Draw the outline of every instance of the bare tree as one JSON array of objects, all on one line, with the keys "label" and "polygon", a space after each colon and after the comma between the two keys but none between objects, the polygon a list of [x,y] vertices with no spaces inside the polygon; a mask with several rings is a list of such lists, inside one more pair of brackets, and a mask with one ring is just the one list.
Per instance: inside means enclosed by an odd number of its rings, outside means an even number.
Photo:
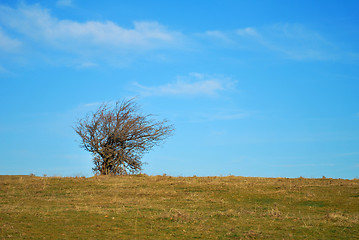
[{"label": "bare tree", "polygon": [[93,154],[94,166],[93,171],[102,175],[124,175],[136,173],[141,170],[142,162],[140,161],[144,153],[148,152],[150,149],[171,135],[174,129],[166,120],[160,121],[154,120],[152,115],[144,115],[139,112],[139,108],[134,99],[115,102],[114,106],[105,103],[100,106],[97,111],[89,114],[85,118],[78,121],[75,126],[74,129],[81,138],[81,147]]}]

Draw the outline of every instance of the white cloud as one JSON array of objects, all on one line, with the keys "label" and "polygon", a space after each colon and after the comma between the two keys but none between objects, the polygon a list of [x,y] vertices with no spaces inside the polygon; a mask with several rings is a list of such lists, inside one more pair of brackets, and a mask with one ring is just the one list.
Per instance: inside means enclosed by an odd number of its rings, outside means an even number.
[{"label": "white cloud", "polygon": [[19,50],[20,46],[21,46],[21,42],[19,40],[13,39],[7,36],[3,31],[1,27],[0,28],[0,48],[1,50],[10,51],[14,51]]},{"label": "white cloud", "polygon": [[0,73],[8,73],[8,72],[5,68],[0,65]]},{"label": "white cloud", "polygon": [[232,31],[223,31],[215,30],[207,31],[203,33],[200,34],[196,34],[199,36],[208,38],[212,39],[216,39],[229,43],[233,43],[237,41],[237,43],[241,43],[242,42],[238,42],[238,36],[242,37],[242,38],[246,37],[255,38],[259,38],[260,36],[256,29],[249,27],[245,28],[239,29]]},{"label": "white cloud", "polygon": [[102,105],[104,103],[100,102],[93,102],[89,103],[83,104],[79,107],[84,108],[82,107],[87,108],[98,107]]},{"label": "white cloud", "polygon": [[192,73],[186,77],[178,77],[177,81],[158,86],[145,86],[138,83],[134,83],[138,90],[143,96],[164,95],[188,95],[192,96],[199,95],[205,95],[214,96],[218,94],[219,92],[232,89],[235,83],[235,81],[225,77],[219,77],[207,75],[196,73]]},{"label": "white cloud", "polygon": [[97,63],[86,61],[88,62],[84,62],[80,64],[79,64],[77,68],[80,69],[91,68],[99,66],[96,64]]},{"label": "white cloud", "polygon": [[250,116],[251,114],[247,112],[237,112],[239,113],[226,114],[222,114],[214,116],[213,117],[214,119],[219,120],[236,120],[246,118]]},{"label": "white cloud", "polygon": [[346,152],[348,153],[343,153],[338,156],[350,156],[359,155],[359,152]]},{"label": "white cloud", "polygon": [[209,37],[218,39],[226,42],[230,42],[231,40],[227,34],[223,32],[216,30],[214,31],[207,31],[202,35]]},{"label": "white cloud", "polygon": [[56,3],[57,6],[62,7],[69,7],[73,6],[72,0],[58,0]]},{"label": "white cloud", "polygon": [[228,107],[224,106],[220,109],[213,109],[210,113],[208,112],[204,112],[198,111],[188,116],[190,122],[200,123],[203,122],[225,121],[234,121],[244,119],[253,116],[253,112],[245,111],[238,109],[225,109]]},{"label": "white cloud", "polygon": [[180,80],[173,83],[167,83],[169,84],[153,87],[148,87],[141,85],[137,83],[136,85],[144,91],[146,95],[196,95],[200,94],[211,95],[215,94],[215,92],[219,90],[223,90],[222,84],[215,80],[207,80],[195,82],[185,82]]},{"label": "white cloud", "polygon": [[318,33],[307,28],[303,25],[299,24],[293,24],[286,23],[282,24],[275,24],[269,27],[268,26],[268,31],[272,32],[273,35],[276,35],[281,38],[294,39],[298,40],[302,40],[309,41],[307,40],[314,41],[324,41],[323,37]]},{"label": "white cloud", "polygon": [[335,167],[336,165],[332,163],[307,163],[309,164],[304,163],[302,164],[288,164],[278,165],[273,165],[276,167],[293,168],[302,167]]},{"label": "white cloud", "polygon": [[292,24],[286,23],[284,24],[276,24],[264,27],[247,27],[225,32],[221,31],[208,31],[203,34],[199,34],[199,36],[204,36],[208,38],[214,38],[224,40],[231,43],[230,46],[243,50],[268,53],[278,54],[290,59],[299,60],[331,60],[336,56],[335,51],[331,43],[324,38],[319,33],[307,28],[306,26],[299,24]]},{"label": "white cloud", "polygon": [[333,59],[335,55],[333,51],[333,46],[318,33],[305,27],[304,25],[298,24],[290,24],[276,24],[266,28],[262,30],[265,34],[265,40],[264,45],[270,49],[274,51],[280,52],[284,54],[289,58],[299,60],[329,60]]},{"label": "white cloud", "polygon": [[118,49],[147,49],[156,48],[178,43],[181,37],[181,33],[170,31],[164,26],[156,22],[134,22],[133,28],[124,28],[111,21],[102,22],[98,21],[79,22],[65,19],[61,20],[51,15],[49,10],[43,8],[39,5],[32,5],[30,6],[22,4],[17,8],[12,8],[0,5],[0,23],[11,29],[37,41],[43,42],[62,48],[71,50],[79,48],[90,47],[111,48],[111,50]]},{"label": "white cloud", "polygon": [[259,34],[254,28],[248,27],[246,28],[236,30],[236,33],[241,36],[243,36],[258,37],[259,35]]},{"label": "white cloud", "polygon": [[[114,65],[126,58],[128,62],[137,54],[151,50],[184,47],[184,44],[188,44],[188,38],[179,32],[169,30],[166,26],[154,21],[134,21],[132,27],[124,27],[112,21],[89,21],[83,22],[67,19],[60,19],[53,16],[49,10],[42,7],[38,4],[32,5],[21,4],[14,8],[0,4],[0,49],[16,50],[23,46],[32,51],[41,50],[44,46],[54,48],[65,54],[76,54],[85,58],[80,61],[94,58],[109,61]],[[256,53],[275,54],[286,58],[298,60],[326,60],[335,58],[333,47],[318,33],[307,28],[303,25],[297,24],[276,24],[265,27],[246,27],[227,31],[211,30],[194,36],[200,36],[198,43],[202,43],[203,38],[212,40],[203,44],[218,44],[223,47],[256,52]],[[67,6],[73,4],[71,0],[59,0],[56,5]],[[188,84],[179,82],[177,83],[166,88],[177,87],[188,88]],[[5,29],[15,34],[21,41],[10,38]],[[207,81],[205,85],[196,87],[199,89],[204,88],[215,83]]]}]

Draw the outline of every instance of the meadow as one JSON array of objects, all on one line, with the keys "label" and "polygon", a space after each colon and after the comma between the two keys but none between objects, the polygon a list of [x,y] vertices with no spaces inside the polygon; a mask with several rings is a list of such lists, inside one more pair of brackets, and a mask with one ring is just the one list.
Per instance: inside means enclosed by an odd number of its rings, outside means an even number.
[{"label": "meadow", "polygon": [[182,177],[135,175],[114,177],[98,176],[89,178],[75,177],[0,176],[0,239],[7,239],[359,239],[359,179],[349,180],[324,178],[320,179],[255,178],[231,176],[223,177]]}]

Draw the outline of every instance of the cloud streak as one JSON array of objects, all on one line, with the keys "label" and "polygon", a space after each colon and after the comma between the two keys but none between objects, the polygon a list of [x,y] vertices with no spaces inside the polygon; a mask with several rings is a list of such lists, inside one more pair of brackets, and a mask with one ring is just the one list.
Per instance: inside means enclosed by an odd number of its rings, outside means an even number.
[{"label": "cloud streak", "polygon": [[323,37],[318,33],[305,27],[304,25],[298,24],[275,24],[265,29],[265,39],[264,45],[270,49],[274,51],[280,52],[284,54],[289,58],[299,60],[311,59],[314,60],[332,60],[335,56],[332,44]]},{"label": "cloud streak", "polygon": [[236,32],[239,36],[246,37],[248,36],[253,37],[258,37],[259,35],[259,33],[255,29],[251,27],[246,27],[248,28],[238,29],[237,28]]},{"label": "cloud streak", "polygon": [[206,38],[221,40],[224,42],[231,42],[233,46],[243,50],[259,52],[276,53],[284,56],[287,58],[295,60],[331,60],[336,56],[332,44],[318,33],[305,27],[304,25],[298,24],[274,24],[270,26],[256,28],[252,27],[247,27],[225,32],[221,31],[208,31],[201,35],[208,37]]},{"label": "cloud streak", "polygon": [[226,33],[225,33],[221,31],[215,30],[213,31],[207,31],[203,34],[199,34],[199,36],[203,36],[216,39],[226,42],[231,42],[231,40]]},{"label": "cloud streak", "polygon": [[58,0],[56,3],[57,6],[62,7],[72,7],[73,5],[72,0]]},{"label": "cloud streak", "polygon": [[0,50],[2,50],[10,52],[19,50],[20,46],[21,48],[21,43],[19,40],[13,39],[6,35],[0,26]]},{"label": "cloud streak", "polygon": [[235,81],[225,77],[220,77],[207,75],[196,73],[192,73],[186,77],[178,77],[176,81],[169,83],[157,86],[146,86],[136,82],[132,84],[137,88],[137,91],[143,96],[164,96],[168,95],[173,96],[217,96],[220,92],[233,89]]},{"label": "cloud streak", "polygon": [[225,111],[217,111],[213,114],[205,113],[196,113],[194,114],[190,117],[190,121],[195,122],[205,122],[224,121],[232,121],[239,120],[251,117],[253,114],[252,112],[248,112],[236,110],[229,110]]},{"label": "cloud streak", "polygon": [[[269,26],[259,27],[249,26],[228,31],[210,30],[195,34],[185,34],[178,31],[174,31],[155,21],[134,21],[132,27],[125,27],[113,21],[86,21],[82,22],[74,20],[57,18],[47,9],[38,4],[28,5],[23,3],[14,8],[0,4],[0,51],[6,51],[12,53],[21,49],[21,54],[27,54],[35,52],[40,52],[39,56],[49,55],[49,49],[62,57],[51,57],[51,61],[60,61],[65,58],[60,64],[64,62],[75,62],[70,64],[77,68],[87,68],[100,65],[103,61],[117,67],[126,66],[139,56],[149,52],[156,53],[163,50],[185,49],[190,52],[195,46],[204,51],[215,48],[228,48],[236,51],[257,54],[264,56],[275,56],[295,60],[332,60],[340,54],[339,50],[335,50],[332,44],[318,33],[300,24],[274,24]],[[169,92],[179,95],[183,92],[195,94],[207,92],[215,92],[222,86],[214,81],[204,81],[192,83],[178,81],[162,87],[158,92]],[[56,5],[67,7],[73,5],[72,0],[59,0]],[[168,54],[162,51],[161,56]],[[84,62],[80,66],[78,62]]]},{"label": "cloud streak", "polygon": [[[50,11],[41,7],[40,5],[33,5],[29,6],[23,4],[16,8],[12,8],[0,4],[0,23],[5,26],[27,37],[39,42],[44,42],[51,45],[63,48],[74,48],[80,46],[87,46],[104,48],[133,49],[151,49],[176,44],[181,36],[179,32],[170,31],[164,26],[156,22],[136,21],[133,24],[133,28],[124,28],[111,21],[102,22],[98,21],[79,22],[65,19],[59,19],[51,15]],[[61,1],[64,3],[69,1]]]}]

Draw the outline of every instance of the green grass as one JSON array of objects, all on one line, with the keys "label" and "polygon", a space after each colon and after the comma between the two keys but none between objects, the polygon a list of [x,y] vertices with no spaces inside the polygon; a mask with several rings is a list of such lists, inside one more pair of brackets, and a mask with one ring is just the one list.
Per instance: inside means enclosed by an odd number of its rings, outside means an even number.
[{"label": "green grass", "polygon": [[68,178],[21,176],[0,176],[0,239],[6,239],[359,239],[359,180],[319,179],[248,178],[242,177],[189,177],[145,176],[77,178]]}]

